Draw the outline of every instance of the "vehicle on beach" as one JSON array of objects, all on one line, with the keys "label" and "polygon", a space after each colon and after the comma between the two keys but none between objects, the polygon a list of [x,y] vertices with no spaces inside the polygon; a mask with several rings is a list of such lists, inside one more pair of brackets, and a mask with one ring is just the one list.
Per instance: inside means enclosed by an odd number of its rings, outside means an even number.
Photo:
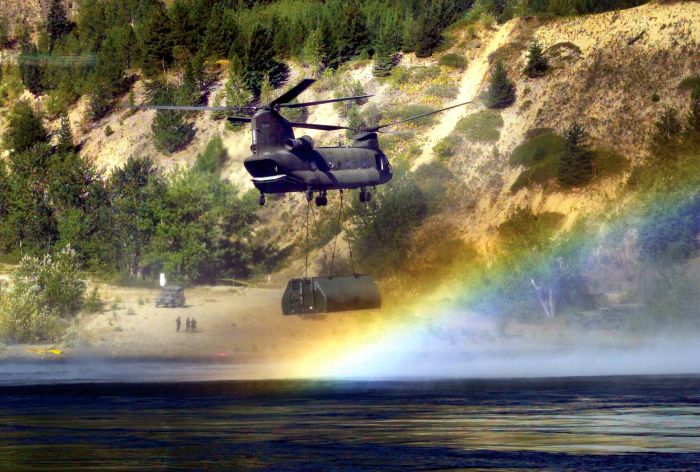
[{"label": "vehicle on beach", "polygon": [[161,289],[161,293],[155,300],[155,307],[165,307],[170,308],[181,307],[185,307],[185,301],[184,288],[179,286],[166,286]]}]

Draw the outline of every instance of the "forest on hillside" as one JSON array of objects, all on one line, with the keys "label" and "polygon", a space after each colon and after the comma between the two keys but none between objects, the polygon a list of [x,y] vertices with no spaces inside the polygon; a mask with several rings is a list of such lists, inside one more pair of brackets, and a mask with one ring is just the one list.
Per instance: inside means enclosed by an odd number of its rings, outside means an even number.
[{"label": "forest on hillside", "polygon": [[[374,76],[391,80],[413,80],[398,64],[399,54],[414,53],[418,58],[440,53],[439,65],[459,70],[467,66],[464,58],[452,53],[443,54],[449,31],[479,24],[493,25],[518,16],[558,17],[636,6],[642,1],[535,0],[341,1],[284,0],[272,2],[193,0],[81,0],[71,17],[60,0],[52,0],[47,16],[36,31],[21,21],[12,25],[0,17],[0,45],[17,53],[17,61],[0,68],[0,97],[6,128],[1,140],[7,159],[0,159],[0,262],[21,263],[21,274],[42,270],[90,271],[96,275],[122,281],[149,280],[163,270],[174,280],[192,283],[214,281],[224,277],[249,278],[278,269],[293,253],[271,246],[256,226],[260,223],[253,193],[245,193],[219,177],[227,154],[220,138],[212,139],[191,167],[165,173],[151,155],[135,155],[113,172],[101,171],[73,140],[67,112],[83,98],[88,104],[86,121],[97,125],[121,103],[135,103],[133,84],[143,79],[149,103],[204,104],[223,67],[227,68],[223,96],[216,103],[241,106],[267,99],[285,84],[292,64],[300,65],[319,77],[331,77],[351,61],[371,61]],[[349,213],[353,252],[362,258],[362,269],[378,275],[391,293],[407,293],[418,284],[428,291],[436,275],[471,279],[486,296],[463,302],[517,315],[540,311],[539,300],[532,296],[534,283],[553,298],[558,310],[588,309],[596,302],[585,281],[592,263],[590,255],[605,246],[611,253],[628,243],[627,233],[619,228],[602,230],[597,222],[581,221],[567,236],[555,239],[562,214],[535,215],[525,208],[497,228],[502,250],[485,265],[476,262],[478,254],[455,229],[437,220],[452,207],[461,207],[469,190],[446,167],[465,135],[487,140],[504,123],[496,111],[513,106],[519,99],[507,67],[499,60],[493,62],[484,102],[487,109],[458,122],[455,133],[435,146],[436,161],[412,171],[405,162],[395,162],[395,180],[377,191],[375,203],[366,207],[354,204]],[[690,111],[669,108],[658,118],[651,153],[658,157],[633,171],[628,191],[644,193],[649,202],[633,221],[644,256],[635,267],[642,276],[634,283],[656,287],[650,294],[686,280],[676,269],[698,254],[698,200],[692,191],[700,126],[700,81],[688,80]],[[591,145],[585,126],[573,121],[560,133],[535,129],[513,152],[509,162],[524,169],[511,191],[553,182],[564,191],[577,191],[604,177],[603,155]],[[166,155],[187,147],[193,140],[192,115],[158,111],[151,129],[156,148]],[[524,74],[534,81],[550,72],[540,44],[531,43]],[[339,227],[326,225],[319,234],[318,249],[339,233]],[[664,263],[675,268],[660,284],[652,273]],[[25,92],[44,98],[42,108],[19,98]],[[346,113],[346,120],[364,119],[355,108]],[[56,132],[48,131],[47,120],[61,123]],[[68,301],[55,316],[80,304]],[[662,187],[656,182],[661,171],[666,176]],[[675,202],[674,212],[664,211],[669,201]],[[54,258],[42,266],[45,254]],[[18,290],[32,291],[20,283]],[[580,237],[591,244],[577,244]]]}]

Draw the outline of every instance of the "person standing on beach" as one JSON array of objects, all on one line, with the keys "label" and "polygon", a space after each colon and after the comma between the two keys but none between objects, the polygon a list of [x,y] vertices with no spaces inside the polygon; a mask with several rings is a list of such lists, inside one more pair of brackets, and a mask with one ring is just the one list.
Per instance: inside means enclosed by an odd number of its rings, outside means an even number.
[{"label": "person standing on beach", "polygon": [[176,320],[176,332],[180,332],[181,324],[181,318],[179,315],[178,318]]},{"label": "person standing on beach", "polygon": [[186,320],[186,332],[190,332],[191,330],[191,322],[189,318],[189,316]]},{"label": "person standing on beach", "polygon": [[191,330],[192,332],[196,332],[197,327],[197,323],[195,318],[192,318],[191,323]]}]

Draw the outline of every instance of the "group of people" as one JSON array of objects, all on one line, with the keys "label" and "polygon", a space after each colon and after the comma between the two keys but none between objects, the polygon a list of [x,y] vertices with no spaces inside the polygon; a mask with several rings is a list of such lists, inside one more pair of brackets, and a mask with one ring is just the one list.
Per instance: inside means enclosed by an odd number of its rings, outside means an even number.
[{"label": "group of people", "polygon": [[[186,318],[185,329],[186,332],[196,332],[197,328],[197,322],[195,318],[193,316],[191,320],[188,316],[188,318]],[[181,318],[179,315],[176,321],[176,328],[177,332],[180,332],[181,328]]]}]

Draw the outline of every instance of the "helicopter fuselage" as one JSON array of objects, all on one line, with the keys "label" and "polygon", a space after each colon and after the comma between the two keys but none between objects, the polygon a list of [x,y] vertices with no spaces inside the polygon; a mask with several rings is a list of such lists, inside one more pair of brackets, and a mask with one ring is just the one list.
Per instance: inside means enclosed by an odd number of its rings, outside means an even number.
[{"label": "helicopter fuselage", "polygon": [[391,180],[393,173],[387,157],[379,148],[376,133],[359,133],[349,146],[315,147],[312,139],[307,136],[295,138],[292,128],[287,120],[273,110],[266,110],[256,113],[251,122],[253,135],[252,155],[244,160],[244,166],[252,177],[253,184],[262,194],[310,191],[315,192],[325,192],[329,190],[352,189],[371,187],[386,183]]},{"label": "helicopter fuselage", "polygon": [[392,177],[392,169],[385,155],[378,150],[349,146],[351,147],[322,147],[295,152],[282,148],[275,151],[250,156],[243,163],[251,175],[254,186],[263,193],[281,193],[303,191],[322,191],[371,187],[387,183]]}]

